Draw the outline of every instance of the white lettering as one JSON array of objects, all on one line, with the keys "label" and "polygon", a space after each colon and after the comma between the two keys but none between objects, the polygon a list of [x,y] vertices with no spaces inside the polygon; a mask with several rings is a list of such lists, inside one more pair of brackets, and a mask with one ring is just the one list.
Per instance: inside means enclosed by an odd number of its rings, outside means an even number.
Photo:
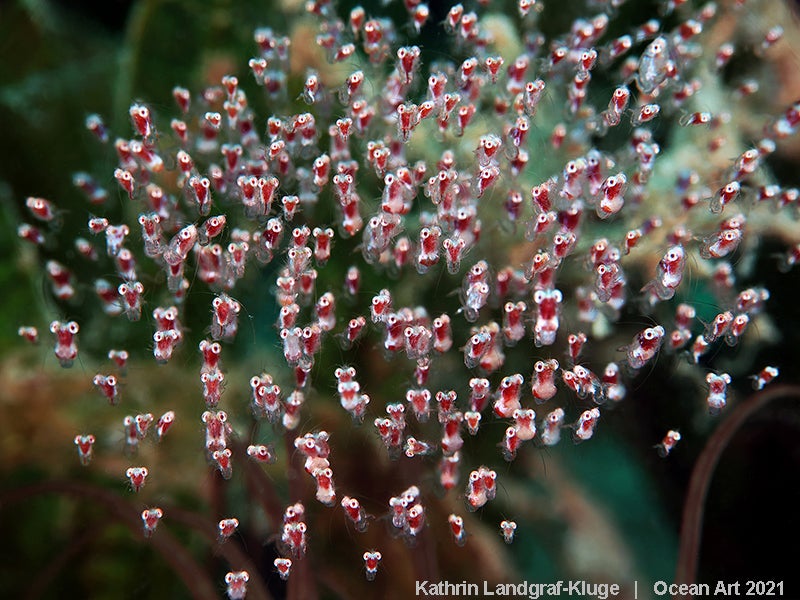
[{"label": "white lettering", "polygon": [[707,584],[668,584],[663,581],[658,581],[653,585],[653,590],[656,595],[661,596],[668,594],[674,597],[689,596],[706,596],[710,595],[710,586]]}]

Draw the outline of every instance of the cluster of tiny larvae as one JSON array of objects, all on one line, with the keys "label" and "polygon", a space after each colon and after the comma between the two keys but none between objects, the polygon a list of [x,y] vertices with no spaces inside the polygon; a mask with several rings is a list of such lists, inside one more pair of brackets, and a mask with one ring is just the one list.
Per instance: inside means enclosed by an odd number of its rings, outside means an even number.
[{"label": "cluster of tiny larvae", "polygon": [[[236,338],[242,306],[232,295],[248,272],[279,260],[277,325],[292,383],[283,390],[269,372],[251,377],[253,417],[290,432],[299,426],[314,363],[323,345],[338,342],[345,354],[365,336],[377,333],[388,358],[405,355],[413,368],[412,385],[372,423],[392,459],[438,454],[438,483],[447,491],[460,486],[464,432],[476,436],[487,417],[509,424],[499,445],[504,459],[512,462],[525,441],[553,446],[566,428],[576,443],[592,439],[604,406],[624,400],[627,384],[664,349],[683,353],[701,370],[704,355],[722,340],[734,346],[765,307],[770,292],[763,288],[737,289],[730,260],[746,235],[749,213],[782,213],[797,204],[798,190],[753,183],[769,177],[762,161],[800,124],[800,102],[765,123],[762,137],[711,180],[688,168],[680,172],[673,191],[658,190],[657,212],[653,211],[651,178],[661,150],[651,130],[662,119],[696,130],[711,152],[725,146],[724,130],[732,115],[689,111],[703,84],[696,71],[718,73],[737,50],[731,42],[709,51],[701,37],[723,9],[711,1],[694,14],[683,1],[664,2],[665,20],[679,23],[669,29],[654,19],[612,40],[607,32],[618,1],[596,2],[597,15],[574,21],[568,34],[548,42],[538,28],[538,2],[519,0],[520,55],[499,55],[487,20],[457,4],[442,24],[465,61],[432,63],[425,82],[420,47],[398,43],[402,29],[357,7],[341,20],[327,0],[311,0],[306,9],[319,20],[317,42],[334,64],[357,65],[338,88],[327,88],[321,75],[309,69],[301,94],[310,112],[269,116],[265,138],[235,75],[193,97],[184,87],[172,90],[181,116],[161,131],[149,106],[138,102],[129,108],[134,137],[113,140],[99,116],[89,117],[86,127],[117,152],[118,165],[114,173],[121,201],[139,207],[140,240],[128,225],[92,215],[87,237],[76,238],[77,259],[95,262],[103,273],[113,264],[118,284],[99,277],[92,283],[101,307],[111,317],[140,321],[145,301],[165,304],[152,310],[153,354],[158,364],[168,363],[185,338],[181,318],[184,299],[201,283],[214,291],[208,339],[199,343],[205,448],[209,463],[230,479],[232,427],[220,405],[224,389],[223,346]],[[343,318],[343,305],[358,306],[363,268],[396,275],[417,270],[422,286],[460,279],[460,308],[431,317],[425,306],[400,306],[391,288],[368,291],[370,305]],[[580,360],[585,345],[603,333],[563,332],[562,320],[581,323],[588,332],[600,321],[613,325],[635,297],[647,319],[661,303],[675,303],[673,323],[653,324],[635,333],[618,358],[596,373]],[[316,500],[329,507],[340,505],[357,532],[367,529],[368,516],[355,495],[343,495],[335,488],[328,431],[299,434],[294,443],[316,485]],[[287,108],[290,39],[261,28],[254,34],[259,54],[248,62],[253,77],[273,104]],[[705,264],[723,309],[699,334],[694,306],[678,299],[688,260]],[[412,542],[425,526],[425,489],[415,485],[388,499],[388,517],[397,533]],[[284,580],[308,546],[305,506],[299,501],[286,509],[280,534],[283,555],[274,565]],[[316,289],[337,238],[360,238],[361,257],[347,272],[342,291]],[[353,365],[335,368],[336,390],[342,407],[361,425],[371,408]],[[455,389],[430,390],[429,375],[438,358],[462,352],[469,394],[464,402]],[[497,472],[477,464],[465,481],[466,509],[476,511],[495,498]],[[126,445],[133,451],[155,421],[156,437],[162,438],[177,416],[169,410],[157,420],[149,413],[124,417]],[[27,205],[38,225],[20,224],[19,236],[40,246],[59,208],[49,200],[29,197]],[[544,97],[565,105],[564,119],[538,147],[528,139]],[[67,368],[77,359],[78,322],[54,319],[55,357]],[[118,370],[93,376],[98,392],[116,405],[129,354],[114,348],[107,354]],[[54,295],[66,311],[78,283],[69,267],[51,259],[45,264]],[[523,263],[491,264],[498,240],[481,225],[489,217],[511,229],[501,247],[526,249]],[[592,73],[599,69],[620,82],[602,110],[587,102]],[[707,404],[714,414],[724,409],[731,375],[707,370]],[[91,176],[82,172],[73,177],[94,211],[101,211],[111,195]],[[528,153],[545,147],[565,159],[561,172],[541,177]],[[150,260],[164,272],[165,289],[146,289],[138,277],[137,262]],[[532,375],[503,372],[507,352],[550,352],[550,356],[527,355]],[[406,0],[412,36],[426,23],[429,9],[415,0]],[[249,574],[234,570],[225,577],[230,598],[244,598]],[[626,142],[613,151],[601,151],[592,144],[613,130],[625,130]],[[427,421],[433,411],[442,431],[439,441],[408,434]],[[74,438],[82,464],[89,464],[96,436],[85,433]],[[316,205],[333,201],[339,224],[316,223]],[[422,135],[437,139],[442,153],[433,160],[412,142]],[[249,458],[269,466],[276,450],[267,445],[250,445]],[[134,492],[146,484],[148,467],[132,465],[126,473]],[[372,548],[362,555],[368,580],[375,578],[382,553]],[[151,536],[164,512],[155,506],[142,512],[145,534]],[[452,513],[448,521],[457,545],[466,542],[464,518]],[[625,268],[640,269],[648,283],[638,292],[629,288]],[[769,31],[755,51],[765,54],[781,37],[779,27]],[[657,448],[666,457],[681,437],[671,429]],[[239,524],[233,517],[219,522],[220,540],[229,537]],[[779,373],[768,366],[753,378],[760,389]],[[789,268],[800,259],[800,243],[787,252],[781,266]],[[504,519],[499,529],[508,544],[513,540],[516,523]],[[635,255],[645,251],[656,258],[645,271]],[[380,202],[361,200],[370,188],[380,188]],[[456,319],[475,325],[460,340]],[[539,421],[530,401],[551,407]],[[23,327],[19,334],[35,342],[36,328]],[[324,124],[317,120],[336,113],[344,115]],[[565,365],[553,357],[566,346]],[[104,252],[90,239],[105,238]],[[708,235],[689,228],[694,220]]]}]

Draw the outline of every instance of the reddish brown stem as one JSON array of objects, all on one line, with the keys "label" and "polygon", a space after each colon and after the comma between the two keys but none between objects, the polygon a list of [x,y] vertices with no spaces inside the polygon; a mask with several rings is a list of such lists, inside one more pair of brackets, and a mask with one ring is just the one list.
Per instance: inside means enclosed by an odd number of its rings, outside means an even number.
[{"label": "reddish brown stem", "polygon": [[739,429],[752,415],[774,400],[784,398],[800,399],[800,387],[792,385],[775,385],[751,396],[743,403],[735,407],[726,420],[722,422],[708,440],[696,463],[691,477],[682,519],[679,551],[675,577],[675,584],[691,584],[696,582],[705,503],[714,472],[723,452]]},{"label": "reddish brown stem", "polygon": [[273,523],[276,529],[282,525],[283,506],[270,480],[259,465],[254,463],[247,455],[245,444],[237,440],[230,443],[231,447],[240,463],[244,465],[245,473],[245,483],[251,496],[260,504],[264,513]]},{"label": "reddish brown stem", "polygon": [[84,530],[81,534],[71,541],[69,545],[55,557],[49,561],[45,568],[42,569],[28,587],[27,594],[24,596],[25,600],[36,600],[44,595],[48,588],[53,582],[59,573],[75,558],[81,554],[84,550],[103,529],[95,526],[94,528]]},{"label": "reddish brown stem", "polygon": [[173,507],[165,507],[164,510],[170,521],[189,527],[200,533],[214,546],[217,553],[223,556],[233,570],[247,570],[250,576],[247,586],[247,599],[252,600],[270,600],[271,596],[266,588],[257,566],[250,557],[237,545],[231,540],[219,543],[216,529],[213,524],[197,514],[181,509]]},{"label": "reddish brown stem", "polygon": [[[142,524],[139,512],[128,502],[113,493],[98,487],[77,482],[49,481],[0,493],[0,505],[4,508],[43,493],[54,493],[73,496],[86,500],[90,500],[102,505],[117,519],[128,527],[134,535],[141,536]],[[182,547],[168,531],[160,530],[148,542],[183,581],[193,598],[214,600],[218,598],[217,586],[186,550]]]}]

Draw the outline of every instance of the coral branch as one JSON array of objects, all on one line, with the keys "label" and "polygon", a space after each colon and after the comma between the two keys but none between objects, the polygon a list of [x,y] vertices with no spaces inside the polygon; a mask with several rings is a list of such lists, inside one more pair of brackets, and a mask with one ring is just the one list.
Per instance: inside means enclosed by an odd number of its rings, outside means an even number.
[{"label": "coral branch", "polygon": [[800,400],[800,386],[778,385],[752,395],[744,402],[736,407],[708,440],[693,470],[688,490],[681,524],[680,545],[675,577],[675,584],[693,584],[697,576],[705,503],[711,482],[717,465],[723,453],[736,433],[751,416],[773,401],[785,398]]},{"label": "coral branch", "polygon": [[[0,493],[0,506],[6,509],[11,505],[23,502],[41,493],[53,493],[72,496],[85,500],[90,500],[102,505],[117,519],[128,527],[136,537],[140,535],[142,525],[139,511],[128,502],[116,495],[99,487],[77,482],[49,481]],[[201,566],[194,560],[186,549],[168,532],[160,530],[158,534],[154,536],[148,541],[183,581],[193,598],[215,600],[218,596],[216,586]]]}]

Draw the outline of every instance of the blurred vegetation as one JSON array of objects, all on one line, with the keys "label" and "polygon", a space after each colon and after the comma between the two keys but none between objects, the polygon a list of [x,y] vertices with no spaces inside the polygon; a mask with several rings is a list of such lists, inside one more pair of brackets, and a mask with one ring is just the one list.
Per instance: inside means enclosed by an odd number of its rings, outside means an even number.
[{"label": "blurred vegetation", "polygon": [[[54,317],[70,318],[49,297],[35,250],[19,242],[14,232],[29,194],[53,199],[61,208],[58,238],[41,255],[58,257],[84,227],[89,213],[83,196],[70,184],[73,172],[88,170],[117,194],[110,176],[116,158],[93,142],[83,123],[87,114],[100,113],[114,132],[128,131],[127,109],[132,99],[144,100],[157,111],[171,112],[173,85],[195,88],[233,72],[250,89],[246,59],[253,54],[252,29],[266,24],[284,33],[292,26],[288,14],[257,1],[215,0],[200,4],[189,0],[147,0],[101,4],[20,0],[0,4],[0,109],[4,117],[0,162],[0,370],[0,493],[19,502],[0,504],[0,528],[4,533],[0,578],[0,598],[182,598],[191,594],[157,550],[107,504],[61,483],[78,482],[106,491],[136,515],[148,505],[166,508],[163,525],[212,579],[220,596],[229,562],[209,533],[219,518],[236,514],[243,525],[232,542],[252,558],[275,598],[286,592],[272,572],[275,526],[254,497],[255,484],[236,468],[233,482],[225,485],[203,460],[201,425],[179,422],[160,447],[144,443],[140,455],[169,476],[169,484],[146,486],[138,497],[125,492],[121,412],[97,410],[102,401],[90,387],[98,355],[89,354],[70,371],[60,371],[40,349],[23,346],[15,331],[20,324],[37,323],[47,346],[46,324]],[[524,453],[501,474],[508,515],[493,506],[467,520],[472,539],[465,549],[456,548],[444,526],[448,512],[464,510],[443,498],[431,506],[429,542],[442,546],[434,572],[454,582],[481,576],[493,581],[548,581],[577,576],[627,584],[639,579],[641,599],[645,582],[673,578],[683,493],[693,464],[712,425],[706,418],[685,432],[680,451],[664,462],[651,448],[670,424],[695,413],[694,385],[671,360],[664,360],[635,384],[649,389],[638,404],[624,403],[600,425],[602,433],[589,445],[562,444],[551,450]],[[778,551],[783,540],[800,534],[797,512],[800,490],[794,476],[800,463],[798,412],[782,405],[761,415],[725,457],[710,498],[701,571],[703,580],[740,578],[744,575],[789,579],[791,556]],[[365,539],[346,527],[340,512],[309,503],[307,508],[322,529],[311,530],[315,568],[320,570],[322,597],[406,597],[429,547],[409,551],[398,539],[385,544],[383,523],[374,523]],[[128,329],[124,320],[113,334],[128,337],[134,356],[125,388],[125,411],[151,410],[152,402],[191,414],[202,404],[190,356],[197,343],[188,343],[167,372],[148,361],[149,328]],[[363,493],[368,513],[383,514],[386,490],[400,491],[421,469],[406,466],[396,469],[377,457],[373,468],[362,458],[375,455],[376,441],[366,427],[354,431],[335,465],[338,485]],[[786,336],[782,348],[760,350],[751,362],[797,359],[800,331],[796,294],[800,286],[796,272],[765,284],[788,313],[776,317]],[[243,352],[240,364],[226,363],[227,396],[245,406],[250,376],[272,362],[276,352],[272,327],[255,327],[247,334],[259,342]],[[296,482],[309,496],[310,481],[289,482],[284,441],[266,427],[250,429],[252,442],[275,442],[282,459],[265,472],[283,507],[291,500],[289,490]],[[253,323],[272,322],[274,306],[266,274],[248,292]],[[92,469],[80,468],[72,441],[75,434],[91,430],[104,434]],[[362,580],[360,552],[380,543],[385,560],[373,585]],[[328,405],[315,408],[303,428],[341,429],[347,419]],[[504,548],[495,523],[508,516],[520,523],[515,544]],[[500,455],[491,442],[498,434],[465,440],[467,453]],[[575,14],[549,2],[554,31],[564,31]],[[399,374],[385,368],[363,376],[377,388],[381,379],[397,383]],[[262,129],[270,110],[267,102],[248,92]],[[775,165],[797,183],[797,161],[783,157]],[[331,278],[340,278],[347,264],[331,265]],[[235,428],[247,432],[252,420],[241,417]],[[197,306],[197,322],[207,321],[206,306]],[[758,260],[775,262],[769,245]],[[73,308],[89,320],[90,304]],[[440,3],[431,3],[434,15],[444,14]],[[333,352],[324,364],[337,362]]]}]

